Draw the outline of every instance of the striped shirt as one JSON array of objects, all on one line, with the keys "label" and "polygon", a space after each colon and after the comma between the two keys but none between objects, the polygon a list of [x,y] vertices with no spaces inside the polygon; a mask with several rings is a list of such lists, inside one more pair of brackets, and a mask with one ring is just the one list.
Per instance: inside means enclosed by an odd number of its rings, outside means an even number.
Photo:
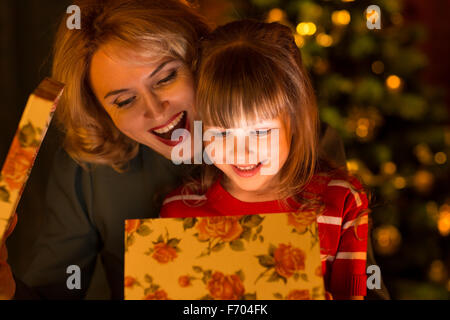
[{"label": "striped shirt", "polygon": [[[368,214],[363,212],[368,206],[368,201],[360,183],[355,177],[343,178],[337,175],[331,176],[315,175],[305,190],[315,195],[319,195],[324,207],[322,214],[317,217],[323,273],[326,290],[334,296],[366,296],[366,263],[368,224]],[[181,187],[169,194],[164,201],[160,217],[178,217],[225,216],[251,214],[286,213],[291,211],[279,201],[251,202],[244,202],[235,198],[222,187],[218,179],[205,194],[181,194]],[[298,208],[299,204],[288,198],[288,203]],[[198,206],[191,206],[197,201],[202,204]]]}]

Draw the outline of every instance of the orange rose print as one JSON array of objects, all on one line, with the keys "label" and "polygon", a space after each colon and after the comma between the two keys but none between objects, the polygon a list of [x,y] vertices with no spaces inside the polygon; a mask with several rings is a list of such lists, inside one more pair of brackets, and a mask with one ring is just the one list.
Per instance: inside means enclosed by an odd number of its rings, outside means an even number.
[{"label": "orange rose print", "polygon": [[236,239],[240,236],[243,231],[243,229],[239,222],[240,217],[208,217],[201,219],[197,225],[197,229],[199,230],[198,240],[208,240],[212,238],[218,238],[224,241],[231,241]]},{"label": "orange rose print", "polygon": [[316,219],[316,213],[313,211],[302,211],[300,212],[292,212],[288,214],[288,225],[292,225],[299,233],[301,233],[305,232],[308,226],[313,223]]},{"label": "orange rose print", "polygon": [[139,219],[136,219],[132,220],[126,220],[125,223],[125,231],[128,233],[126,234],[130,234],[134,232],[138,229],[141,224],[140,220]]},{"label": "orange rose print", "polygon": [[187,287],[191,285],[189,276],[185,275],[186,276],[180,276],[178,280],[180,286],[183,287]]},{"label": "orange rose print", "polygon": [[127,287],[132,287],[135,283],[135,278],[134,278],[130,276],[126,276],[124,282],[124,286]]},{"label": "orange rose print", "polygon": [[315,275],[319,277],[323,276],[322,275],[322,267],[320,266],[318,266],[315,271]]},{"label": "orange rose print", "polygon": [[278,274],[286,278],[292,276],[295,271],[301,270],[305,270],[305,253],[298,248],[294,248],[290,245],[280,244],[276,250],[274,251],[275,269]]},{"label": "orange rose print", "polygon": [[146,295],[143,300],[168,300],[168,296],[166,292],[163,290],[157,290],[154,292]]},{"label": "orange rose print", "polygon": [[8,185],[10,190],[15,190],[20,188],[32,163],[34,155],[35,155],[36,149],[31,147],[23,147],[21,146],[17,136],[13,139],[9,153],[13,156],[10,158],[8,158],[4,165],[2,172],[2,176],[5,181]]},{"label": "orange rose print", "polygon": [[156,244],[155,244],[153,249],[154,251],[152,257],[160,263],[164,264],[174,260],[177,256],[176,250],[171,246],[165,243],[161,242],[160,242]]},{"label": "orange rose print", "polygon": [[291,290],[287,296],[286,299],[289,300],[310,300],[310,294],[309,290]]},{"label": "orange rose print", "polygon": [[242,282],[238,275],[229,275],[225,276],[223,273],[215,271],[208,282],[207,287],[212,297],[217,300],[237,300],[241,298],[244,294],[245,290]]}]

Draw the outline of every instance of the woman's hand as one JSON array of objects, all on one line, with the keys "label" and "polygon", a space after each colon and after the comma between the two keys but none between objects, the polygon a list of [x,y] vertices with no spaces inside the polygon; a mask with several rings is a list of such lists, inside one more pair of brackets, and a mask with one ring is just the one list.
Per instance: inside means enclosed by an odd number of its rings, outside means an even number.
[{"label": "woman's hand", "polygon": [[12,273],[10,266],[7,262],[8,254],[6,246],[6,240],[8,236],[12,233],[17,223],[17,214],[15,214],[7,231],[4,238],[0,243],[0,300],[9,300],[13,298],[15,293],[16,285]]}]

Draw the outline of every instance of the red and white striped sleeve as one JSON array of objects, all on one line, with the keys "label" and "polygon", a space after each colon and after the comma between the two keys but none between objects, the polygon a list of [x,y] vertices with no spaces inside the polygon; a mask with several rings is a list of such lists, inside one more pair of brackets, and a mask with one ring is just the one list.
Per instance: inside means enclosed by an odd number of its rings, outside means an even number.
[{"label": "red and white striped sleeve", "polygon": [[332,294],[346,297],[355,296],[366,296],[366,264],[368,229],[368,214],[366,209],[368,208],[368,200],[366,195],[362,190],[362,186],[356,178],[352,178],[351,181],[341,180],[334,180],[330,181],[329,186],[335,185],[347,188],[348,190],[342,210],[342,222],[338,249],[331,268],[331,273],[329,285]]}]

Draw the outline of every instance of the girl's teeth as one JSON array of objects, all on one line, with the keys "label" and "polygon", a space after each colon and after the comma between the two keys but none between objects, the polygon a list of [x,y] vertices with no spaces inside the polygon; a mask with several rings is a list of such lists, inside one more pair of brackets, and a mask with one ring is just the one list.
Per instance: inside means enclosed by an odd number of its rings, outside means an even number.
[{"label": "girl's teeth", "polygon": [[243,167],[235,166],[240,170],[249,171],[254,169],[257,165],[253,165],[255,166],[247,167]]},{"label": "girl's teeth", "polygon": [[169,124],[165,127],[161,128],[157,130],[154,130],[156,133],[161,134],[168,132],[174,128],[180,121],[183,117],[184,116],[184,112],[183,112]]}]

